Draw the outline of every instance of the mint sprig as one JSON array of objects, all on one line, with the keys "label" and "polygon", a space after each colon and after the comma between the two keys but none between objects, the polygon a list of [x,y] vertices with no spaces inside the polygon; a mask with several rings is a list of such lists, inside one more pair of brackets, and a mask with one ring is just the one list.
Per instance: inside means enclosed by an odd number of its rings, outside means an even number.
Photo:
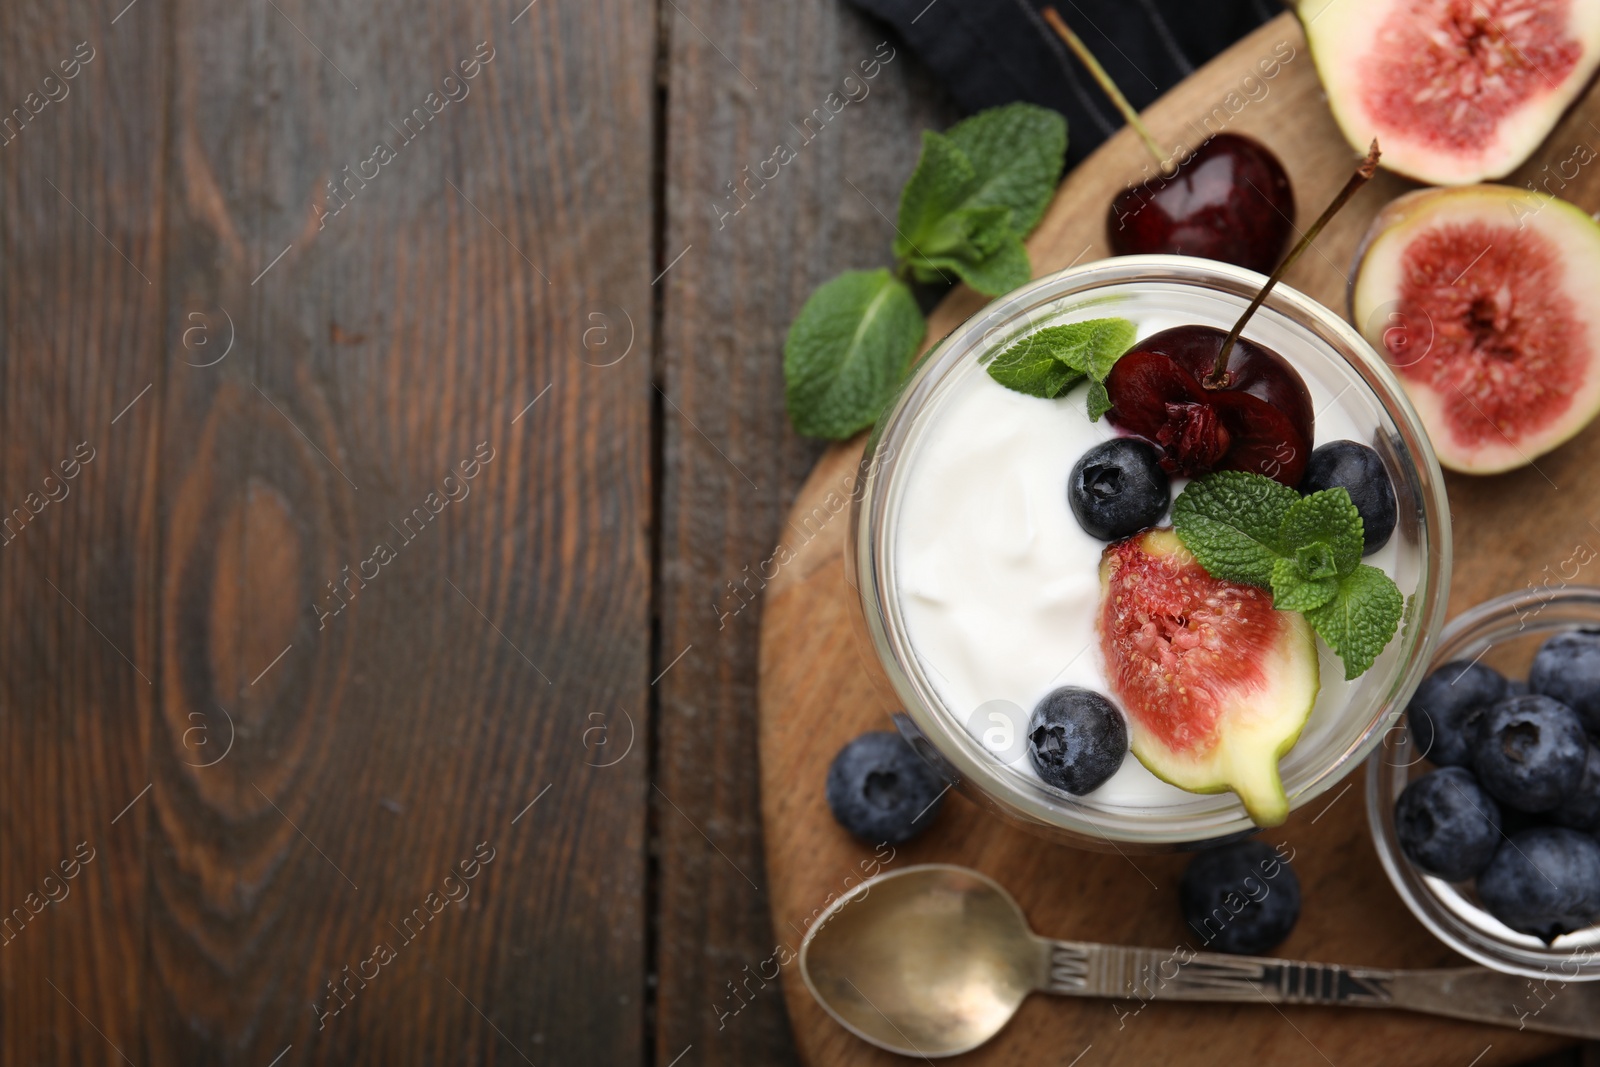
[{"label": "mint sprig", "polygon": [[794,426],[805,435],[843,439],[874,423],[903,380],[927,327],[907,282],[946,283],[958,280],[987,295],[999,295],[1028,282],[1032,271],[1022,240],[1039,222],[1060,178],[1066,146],[1066,120],[1049,109],[1018,103],[983,111],[941,133],[925,132],[921,157],[901,196],[894,246],[895,271],[850,271],[823,285],[809,298],[792,325],[784,349],[787,407]]},{"label": "mint sprig", "polygon": [[818,289],[792,324],[785,346],[784,366],[789,410],[796,430],[809,436],[843,439],[871,425],[898,389],[904,369],[915,354],[923,332],[922,316],[909,290],[885,270],[844,272]]},{"label": "mint sprig", "polygon": [[1134,343],[1137,328],[1131,321],[1119,318],[1102,318],[1043,328],[1033,332],[988,360],[990,376],[1009,389],[1052,400],[1063,395],[1085,378],[1089,378],[1088,414],[1096,422],[1112,405],[1103,383],[1115,363]]},{"label": "mint sprig", "polygon": [[1328,489],[1305,496],[1262,475],[1229,470],[1192,481],[1172,504],[1172,519],[1179,538],[1207,572],[1218,578],[1270,589],[1275,608],[1302,612],[1321,638],[1343,660],[1347,680],[1365,673],[1397,632],[1405,602],[1396,584],[1381,570],[1361,563],[1364,523],[1344,487]]}]

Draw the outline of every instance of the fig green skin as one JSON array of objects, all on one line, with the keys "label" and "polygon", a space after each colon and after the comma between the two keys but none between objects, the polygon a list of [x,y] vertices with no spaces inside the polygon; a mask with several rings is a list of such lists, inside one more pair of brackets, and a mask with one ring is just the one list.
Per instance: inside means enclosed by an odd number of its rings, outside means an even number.
[{"label": "fig green skin", "polygon": [[[1160,780],[1188,792],[1206,795],[1235,792],[1252,820],[1260,827],[1273,827],[1285,822],[1291,806],[1278,774],[1278,762],[1296,744],[1314,708],[1320,688],[1320,675],[1315,633],[1300,613],[1284,613],[1287,626],[1276,649],[1279,671],[1296,673],[1274,676],[1288,684],[1284,691],[1267,694],[1270,700],[1292,693],[1293,705],[1275,705],[1276,714],[1266,720],[1285,732],[1271,749],[1247,751],[1248,759],[1224,768],[1232,772],[1228,777],[1212,781],[1181,777],[1182,765],[1176,757],[1182,755],[1153,740],[1140,725],[1137,713],[1117,694],[1129,718],[1129,748],[1142,765]],[[1199,568],[1170,527],[1148,530],[1136,539],[1144,554],[1159,557],[1180,554]],[[1127,541],[1108,546],[1101,565],[1102,609],[1110,586],[1110,556]],[[1252,779],[1240,774],[1241,765],[1257,773]],[[1236,731],[1233,737],[1224,732],[1220,745],[1244,732]]]}]

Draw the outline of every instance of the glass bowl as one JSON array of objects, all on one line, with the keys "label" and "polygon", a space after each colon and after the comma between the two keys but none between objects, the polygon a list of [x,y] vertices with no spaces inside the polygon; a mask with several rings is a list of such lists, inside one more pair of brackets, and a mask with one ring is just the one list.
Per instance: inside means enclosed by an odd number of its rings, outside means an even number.
[{"label": "glass bowl", "polygon": [[[1548,946],[1538,938],[1514,932],[1478,906],[1469,883],[1453,884],[1415,869],[1400,850],[1393,816],[1395,800],[1409,781],[1432,770],[1403,721],[1392,728],[1370,758],[1367,788],[1369,824],[1383,868],[1407,907],[1437,938],[1462,955],[1496,970],[1538,978],[1584,981],[1600,979],[1600,924],[1564,936]],[[1477,660],[1514,679],[1523,679],[1538,647],[1552,634],[1580,628],[1600,628],[1600,587],[1568,586],[1512,593],[1483,603],[1452,620],[1442,633],[1430,670],[1448,662]]]},{"label": "glass bowl", "polygon": [[[1109,315],[1230,328],[1265,280],[1253,272],[1206,260],[1171,255],[1111,258],[1046,276],[992,303],[937,344],[918,366],[871,436],[856,485],[846,557],[847,577],[859,594],[859,632],[883,670],[900,730],[971,799],[1025,828],[1074,845],[1098,850],[1167,851],[1256,829],[1234,794],[1183,794],[1137,770],[1172,796],[1108,799],[1106,788],[1080,798],[1047,785],[1033,773],[1018,737],[1025,735],[1027,711],[1015,703],[977,698],[950,707],[934,679],[949,680],[919,656],[911,641],[897,585],[895,548],[904,487],[943,405],[971,375],[986,374],[979,361],[1043,326]],[[1344,701],[1320,701],[1295,747],[1279,763],[1292,809],[1309,803],[1358,766],[1396,720],[1425,671],[1443,620],[1450,569],[1450,520],[1440,470],[1420,421],[1389,367],[1339,315],[1295,290],[1279,285],[1252,320],[1245,336],[1277,351],[1295,365],[1315,397],[1339,403],[1339,413],[1383,458],[1397,495],[1398,523],[1385,559],[1408,604],[1400,631],[1371,669],[1348,687]],[[980,720],[997,706],[1014,720],[987,746]],[[1340,661],[1322,647],[1323,690],[1344,685]],[[1062,456],[1062,508],[1067,474],[1076,456]],[[1096,611],[1098,593],[1083,609]]]}]

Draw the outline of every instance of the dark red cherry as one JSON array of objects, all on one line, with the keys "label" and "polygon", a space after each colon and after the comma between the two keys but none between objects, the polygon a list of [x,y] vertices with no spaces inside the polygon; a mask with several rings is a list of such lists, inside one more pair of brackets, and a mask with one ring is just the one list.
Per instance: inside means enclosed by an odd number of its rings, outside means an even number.
[{"label": "dark red cherry", "polygon": [[1314,415],[1310,394],[1298,373],[1278,353],[1240,337],[1231,349],[1221,381],[1210,380],[1227,333],[1208,326],[1188,325],[1162,331],[1145,339],[1118,360],[1104,383],[1113,406],[1107,416],[1114,425],[1159,447],[1162,467],[1172,474],[1193,477],[1219,470],[1241,470],[1262,474],[1293,488],[1301,481],[1314,443]]},{"label": "dark red cherry", "polygon": [[1114,254],[1170,253],[1209,258],[1268,274],[1277,264],[1293,231],[1295,208],[1291,185],[1282,164],[1270,150],[1253,139],[1223,132],[1208,139],[1180,165],[1173,177],[1156,176],[1121,193],[1113,200],[1108,218],[1108,239]]}]

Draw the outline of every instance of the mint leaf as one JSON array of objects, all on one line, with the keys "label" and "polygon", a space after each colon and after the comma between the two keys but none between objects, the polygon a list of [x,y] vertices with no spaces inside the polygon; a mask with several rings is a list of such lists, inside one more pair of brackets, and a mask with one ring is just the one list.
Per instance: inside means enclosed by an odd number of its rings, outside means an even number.
[{"label": "mint leaf", "polygon": [[1067,141],[1067,124],[1062,116],[1051,110],[1020,102],[983,111],[946,130],[946,137],[965,155],[974,168],[977,183],[965,202],[974,206],[999,205],[1011,209],[1011,231],[1018,237],[1026,236],[1038,222],[1053,195],[1062,170]]},{"label": "mint leaf", "polygon": [[1025,104],[1014,104],[977,114],[942,134],[926,131],[918,164],[902,193],[894,248],[895,257],[909,265],[918,281],[947,280],[952,273],[980,292],[996,296],[1028,282],[1032,271],[1020,239],[1038,223],[1060,176],[1066,140],[1065,121],[1055,112]]},{"label": "mint leaf", "polygon": [[977,173],[968,157],[945,135],[932,130],[923,132],[921,154],[911,177],[902,191],[893,250],[898,259],[905,260],[915,255],[949,254],[959,246],[946,243],[947,232],[940,229],[942,221],[962,208],[967,197],[978,185]]},{"label": "mint leaf", "polygon": [[1127,319],[1105,318],[1047,327],[1033,332],[994,358],[990,366],[990,374],[1003,385],[1031,395],[1053,397],[1060,396],[1087,374],[1095,380],[1090,392],[1090,416],[1097,420],[1111,404],[1098,380],[1132,344],[1137,328]]},{"label": "mint leaf", "polygon": [[872,424],[895,394],[926,330],[923,317],[909,289],[885,270],[845,272],[821,286],[806,302],[791,327],[783,349],[787,408],[795,429],[808,436],[843,439]]},{"label": "mint leaf", "polygon": [[[982,259],[962,256],[911,256],[906,260],[918,281],[926,282],[949,281],[952,274],[977,291],[989,295],[1001,295],[1025,284],[1031,279],[1031,266],[1025,249],[1019,238],[1006,231],[993,251],[984,253]],[[978,247],[979,241],[975,239],[972,247]]]},{"label": "mint leaf", "polygon": [[1332,563],[1339,576],[1349,575],[1359,565],[1363,549],[1363,522],[1346,489],[1341,486],[1310,494],[1295,502],[1283,519],[1278,538],[1285,550],[1291,552],[1304,546],[1322,543],[1331,554]]},{"label": "mint leaf", "polygon": [[1298,562],[1286,557],[1281,557],[1274,563],[1271,578],[1271,586],[1274,607],[1280,610],[1305,612],[1323,605],[1334,597],[1339,587],[1339,579],[1334,576],[1311,578],[1306,575]]},{"label": "mint leaf", "polygon": [[1118,358],[1133,346],[1136,335],[1136,327],[1131,321],[1120,318],[1101,318],[1047,328],[1037,332],[1048,336],[1057,349],[1059,359],[1097,381],[1103,381]]},{"label": "mint leaf", "polygon": [[1091,379],[1087,397],[1087,411],[1091,422],[1096,422],[1114,406],[1104,385],[1099,381]]},{"label": "mint leaf", "polygon": [[1336,595],[1324,604],[1304,614],[1323,641],[1338,654],[1344,663],[1346,680],[1353,680],[1368,669],[1394,636],[1404,607],[1404,599],[1395,583],[1382,571],[1370,565],[1359,565],[1341,580]]},{"label": "mint leaf", "polygon": [[1056,358],[1054,346],[1047,341],[1036,341],[1038,334],[1034,334],[1011,346],[992,358],[988,365],[988,372],[997,382],[1013,390],[1037,397],[1053,399],[1065,394],[1069,389],[1083,379],[1084,374]]},{"label": "mint leaf", "polygon": [[1303,545],[1295,549],[1293,555],[1296,566],[1306,580],[1316,580],[1339,577],[1338,570],[1332,549],[1322,541],[1307,545]]},{"label": "mint leaf", "polygon": [[1272,589],[1273,568],[1280,555],[1278,532],[1288,511],[1301,499],[1295,491],[1261,475],[1228,470],[1190,482],[1172,505],[1172,519],[1179,538],[1211,576]]}]

